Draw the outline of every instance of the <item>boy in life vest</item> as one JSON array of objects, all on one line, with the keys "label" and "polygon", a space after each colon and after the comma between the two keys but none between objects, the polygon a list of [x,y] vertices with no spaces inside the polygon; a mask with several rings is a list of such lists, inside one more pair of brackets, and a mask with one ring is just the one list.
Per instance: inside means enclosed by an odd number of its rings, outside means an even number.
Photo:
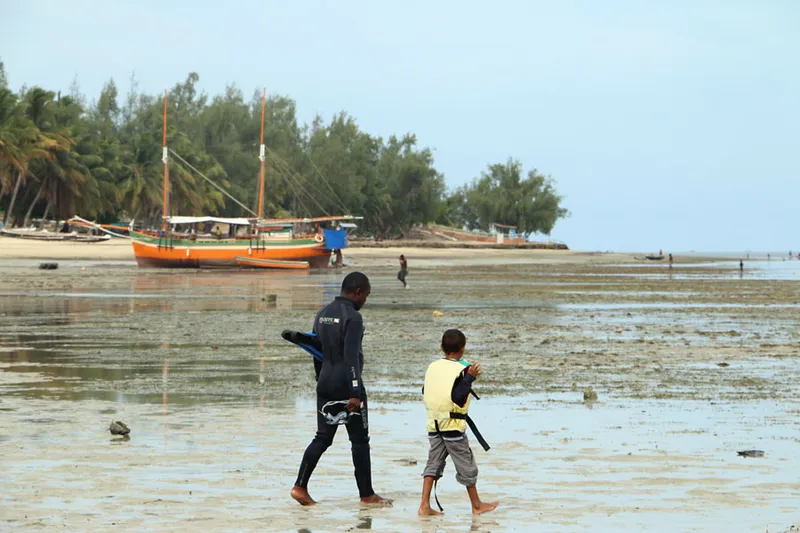
[{"label": "boy in life vest", "polygon": [[452,458],[456,471],[456,480],[465,486],[471,502],[473,514],[481,514],[494,510],[500,502],[485,503],[481,501],[476,487],[478,468],[466,434],[468,423],[485,450],[489,448],[467,415],[472,383],[481,373],[480,365],[462,360],[467,339],[459,329],[449,329],[443,334],[441,348],[445,357],[430,364],[426,372],[423,390],[424,400],[427,412],[427,428],[430,445],[428,461],[423,473],[424,478],[421,504],[418,511],[419,516],[432,516],[443,514],[430,507],[430,496],[435,484],[442,475],[448,455]]}]

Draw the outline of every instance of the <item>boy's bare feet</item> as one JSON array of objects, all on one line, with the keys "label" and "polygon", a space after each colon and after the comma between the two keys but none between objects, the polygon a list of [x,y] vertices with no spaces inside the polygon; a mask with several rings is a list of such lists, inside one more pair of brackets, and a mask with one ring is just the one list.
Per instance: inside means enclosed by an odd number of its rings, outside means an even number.
[{"label": "boy's bare feet", "polygon": [[430,505],[425,506],[421,506],[418,510],[418,516],[439,516],[443,515],[443,513],[435,510],[430,507]]},{"label": "boy's bare feet", "polygon": [[377,507],[392,507],[393,500],[382,497],[376,494],[374,494],[368,497],[361,497],[361,504]]},{"label": "boy's bare feet", "polygon": [[482,514],[490,512],[494,510],[499,506],[499,502],[489,502],[491,503],[482,502],[477,508],[473,506],[472,513],[476,515]]},{"label": "boy's bare feet", "polygon": [[315,505],[317,502],[312,499],[307,489],[298,486],[294,486],[290,493],[292,498],[297,501],[300,505],[305,506]]}]

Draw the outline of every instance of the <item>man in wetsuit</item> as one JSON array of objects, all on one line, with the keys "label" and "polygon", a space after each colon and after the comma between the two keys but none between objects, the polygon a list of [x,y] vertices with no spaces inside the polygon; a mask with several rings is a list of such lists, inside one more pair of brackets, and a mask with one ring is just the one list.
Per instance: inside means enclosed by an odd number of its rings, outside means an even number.
[{"label": "man in wetsuit", "polygon": [[290,494],[300,505],[312,505],[316,503],[309,495],[307,484],[321,456],[332,443],[338,426],[334,417],[325,414],[327,408],[338,403],[348,412],[346,426],[351,445],[356,481],[362,503],[389,506],[392,502],[374,493],[371,480],[371,465],[367,411],[367,398],[362,379],[363,362],[362,341],[364,329],[362,317],[359,311],[366,301],[371,291],[369,279],[361,272],[352,272],[344,278],[339,296],[317,313],[313,328],[321,344],[323,360],[314,362],[317,379],[317,433],[304,453],[295,485]]}]

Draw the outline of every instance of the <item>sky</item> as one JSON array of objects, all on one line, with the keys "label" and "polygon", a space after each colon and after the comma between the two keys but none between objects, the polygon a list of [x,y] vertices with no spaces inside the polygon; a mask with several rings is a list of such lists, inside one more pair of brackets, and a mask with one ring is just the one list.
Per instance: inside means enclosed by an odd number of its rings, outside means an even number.
[{"label": "sky", "polygon": [[666,2],[623,0],[283,0],[171,1],[141,0],[1,0],[0,55],[13,88],[36,85],[65,92],[76,79],[83,93],[94,99],[112,76],[124,95],[134,72],[140,90],[155,94],[198,72],[202,89],[214,95],[233,83],[249,97],[259,87],[294,98],[301,122],[347,110],[364,130],[376,135],[415,133],[420,144],[433,148],[437,167],[451,189],[470,181],[489,165],[512,157],[554,179],[572,216],[558,223],[551,235],[574,249],[645,252],[800,250],[798,215],[800,189],[800,2],[789,0],[677,0]]}]

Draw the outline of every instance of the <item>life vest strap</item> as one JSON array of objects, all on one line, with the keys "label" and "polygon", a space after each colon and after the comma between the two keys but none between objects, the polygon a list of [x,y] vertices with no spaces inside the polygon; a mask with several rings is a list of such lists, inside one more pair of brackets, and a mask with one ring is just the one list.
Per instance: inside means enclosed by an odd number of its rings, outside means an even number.
[{"label": "life vest strap", "polygon": [[482,447],[485,451],[489,451],[490,447],[478,429],[474,421],[468,414],[451,412],[449,414],[451,419],[465,420],[474,435]]},{"label": "life vest strap", "polygon": [[[443,506],[441,504],[438,498],[437,490],[438,482],[439,478],[434,478],[434,484],[433,489],[435,501],[438,507],[440,512],[444,512]],[[434,423],[437,435],[441,435],[440,429],[438,423],[438,421],[434,421]]]}]

